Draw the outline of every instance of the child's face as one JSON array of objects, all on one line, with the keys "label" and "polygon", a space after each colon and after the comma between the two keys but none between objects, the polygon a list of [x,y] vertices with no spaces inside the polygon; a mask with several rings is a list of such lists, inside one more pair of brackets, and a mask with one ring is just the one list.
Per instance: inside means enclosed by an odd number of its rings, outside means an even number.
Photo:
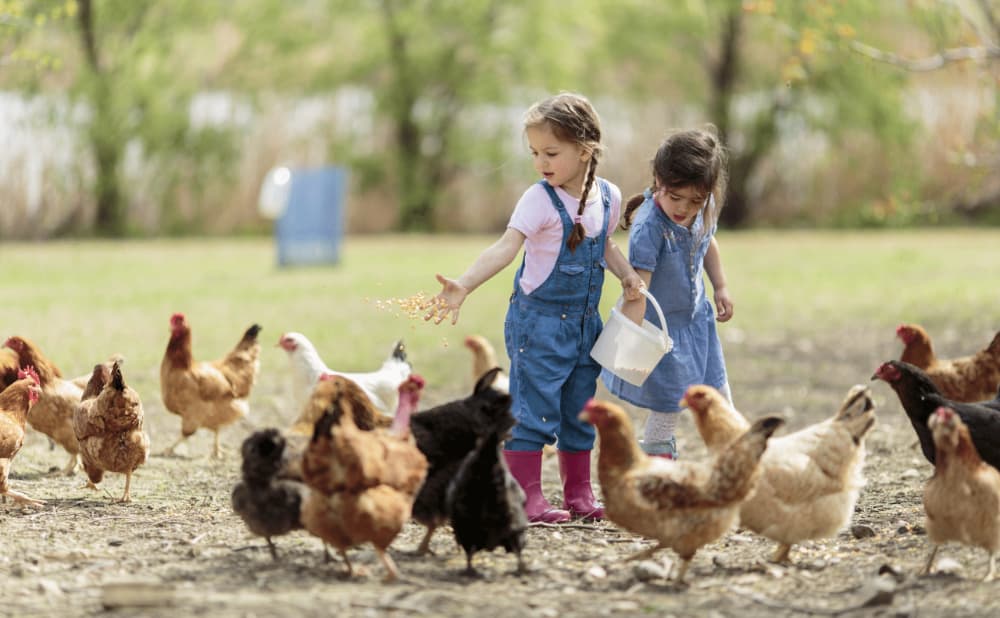
[{"label": "child's face", "polygon": [[658,188],[654,194],[654,199],[663,212],[674,222],[685,227],[690,227],[699,212],[707,203],[709,194],[695,187],[690,187]]},{"label": "child's face", "polygon": [[590,156],[588,152],[578,144],[558,140],[547,125],[528,127],[525,131],[535,170],[544,177],[552,187],[561,187],[575,197],[579,197]]}]

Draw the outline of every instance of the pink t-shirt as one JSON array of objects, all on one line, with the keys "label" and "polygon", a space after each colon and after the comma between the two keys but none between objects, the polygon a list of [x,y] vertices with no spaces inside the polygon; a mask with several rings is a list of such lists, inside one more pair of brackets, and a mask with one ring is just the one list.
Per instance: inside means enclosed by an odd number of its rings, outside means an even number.
[{"label": "pink t-shirt", "polygon": [[[536,182],[526,190],[516,205],[508,226],[525,234],[525,267],[519,282],[523,293],[530,293],[546,280],[554,267],[563,243],[563,223],[545,188]],[[587,237],[598,237],[603,220],[602,196],[599,183],[595,180],[588,197],[582,221]],[[621,211],[621,192],[617,186],[609,182],[611,201],[607,233],[609,238],[618,224]],[[571,218],[576,214],[579,201],[557,186],[556,192]]]}]

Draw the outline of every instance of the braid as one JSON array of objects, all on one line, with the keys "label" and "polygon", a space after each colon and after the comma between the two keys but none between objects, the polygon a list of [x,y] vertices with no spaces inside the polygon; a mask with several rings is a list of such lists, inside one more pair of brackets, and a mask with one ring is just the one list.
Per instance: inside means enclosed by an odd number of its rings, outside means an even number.
[{"label": "braid", "polygon": [[[587,201],[588,194],[594,183],[596,175],[597,160],[596,153],[593,153],[588,166],[588,171],[580,198],[577,217],[582,217]],[[585,237],[585,229],[581,221],[577,221],[574,225],[573,230],[567,241],[567,246],[571,251],[575,251],[575,249]]]},{"label": "braid", "polygon": [[625,207],[620,225],[621,229],[626,230],[630,228],[634,216],[634,212],[646,199],[644,194],[640,193],[630,197]]}]

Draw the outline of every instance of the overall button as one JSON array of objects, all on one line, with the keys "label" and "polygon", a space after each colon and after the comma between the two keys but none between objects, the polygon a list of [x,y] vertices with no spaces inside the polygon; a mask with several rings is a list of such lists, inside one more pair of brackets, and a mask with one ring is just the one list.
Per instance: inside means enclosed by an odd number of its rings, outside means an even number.
[{"label": "overall button", "polygon": [[567,315],[566,314],[562,314],[561,317],[561,319],[566,319],[567,317]]}]

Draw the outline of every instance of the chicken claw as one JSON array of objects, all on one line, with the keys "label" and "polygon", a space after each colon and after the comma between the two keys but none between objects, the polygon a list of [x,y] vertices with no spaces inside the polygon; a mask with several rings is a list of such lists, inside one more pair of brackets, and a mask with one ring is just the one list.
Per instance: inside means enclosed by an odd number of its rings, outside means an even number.
[{"label": "chicken claw", "polygon": [[15,503],[31,506],[40,507],[45,505],[44,501],[31,498],[14,490],[8,489],[3,495],[4,497],[9,496],[12,498]]}]

